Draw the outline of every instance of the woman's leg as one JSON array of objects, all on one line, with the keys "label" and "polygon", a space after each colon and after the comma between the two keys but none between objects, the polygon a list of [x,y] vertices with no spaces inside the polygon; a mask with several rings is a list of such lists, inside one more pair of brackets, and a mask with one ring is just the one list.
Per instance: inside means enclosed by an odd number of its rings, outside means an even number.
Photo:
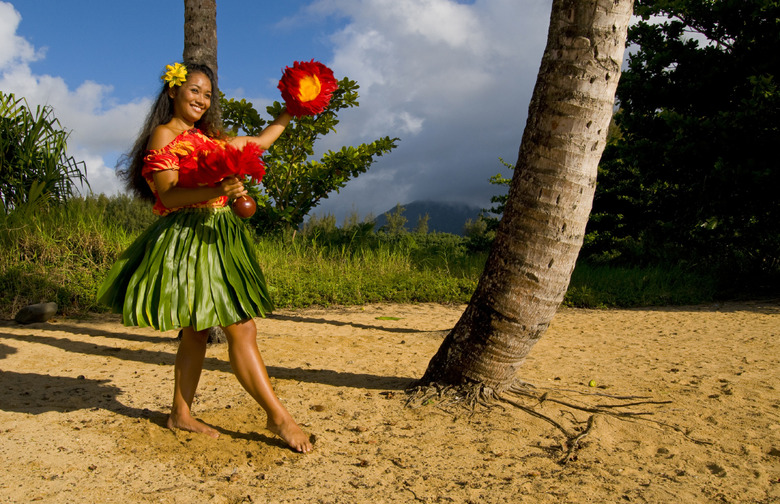
[{"label": "woman's leg", "polygon": [[266,412],[267,416],[267,428],[279,436],[294,450],[305,453],[311,451],[312,445],[307,436],[300,428],[278,398],[273,390],[263,361],[256,343],[257,331],[254,321],[250,319],[230,325],[224,328],[228,341],[230,362],[234,372],[241,384]]},{"label": "woman's leg", "polygon": [[167,424],[170,429],[180,429],[193,432],[204,433],[214,438],[218,437],[219,433],[214,429],[193,418],[191,414],[191,408],[201,373],[205,357],[208,334],[208,330],[195,332],[192,327],[184,328],[176,357],[174,372],[175,378],[173,403]]}]

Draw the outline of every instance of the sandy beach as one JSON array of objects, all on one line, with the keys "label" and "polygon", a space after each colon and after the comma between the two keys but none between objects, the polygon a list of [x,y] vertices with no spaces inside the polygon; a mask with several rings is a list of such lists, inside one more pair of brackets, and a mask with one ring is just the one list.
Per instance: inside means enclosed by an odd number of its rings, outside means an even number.
[{"label": "sandy beach", "polygon": [[[559,465],[563,436],[547,422],[511,407],[470,410],[436,402],[407,408],[405,389],[420,375],[465,306],[429,304],[393,305],[280,311],[258,321],[258,343],[278,395],[316,444],[311,455],[295,454],[264,428],[265,416],[231,374],[226,345],[210,345],[193,412],[222,433],[219,439],[166,429],[165,422],[172,395],[176,333],[123,327],[115,315],[97,315],[81,320],[62,318],[28,326],[0,320],[0,462],[0,503],[242,503],[556,503],[607,502],[654,503],[780,503],[780,300],[685,307],[624,310],[561,309],[523,366],[518,377],[555,397],[587,405],[607,404],[612,396],[639,396],[655,403],[628,408],[649,414],[630,420],[601,414],[571,461]],[[589,415],[529,399],[525,405],[570,425],[583,425]]]}]

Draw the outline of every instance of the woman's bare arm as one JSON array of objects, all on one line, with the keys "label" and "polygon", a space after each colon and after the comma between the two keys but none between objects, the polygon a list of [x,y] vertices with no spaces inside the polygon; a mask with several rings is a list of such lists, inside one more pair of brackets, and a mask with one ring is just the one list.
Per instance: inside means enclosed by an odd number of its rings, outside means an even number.
[{"label": "woman's bare arm", "polygon": [[268,149],[279,137],[290,122],[293,117],[286,110],[272,122],[257,136],[252,137],[248,136],[241,136],[229,139],[228,142],[233,146],[240,149],[244,147],[249,142],[255,143],[264,149]]},{"label": "woman's bare arm", "polygon": [[178,186],[178,172],[173,170],[156,171],[153,175],[155,186],[161,203],[168,208],[177,208],[202,202],[222,196],[227,196],[232,199],[248,194],[242,183],[237,177],[227,177],[214,187],[183,188]]}]

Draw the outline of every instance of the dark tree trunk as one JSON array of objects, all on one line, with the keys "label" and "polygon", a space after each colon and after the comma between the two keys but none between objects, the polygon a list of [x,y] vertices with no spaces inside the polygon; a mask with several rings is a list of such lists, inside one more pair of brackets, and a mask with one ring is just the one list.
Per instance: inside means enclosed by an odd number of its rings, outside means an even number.
[{"label": "dark tree trunk", "polygon": [[184,0],[184,15],[185,19],[184,30],[184,44],[183,57],[185,61],[191,61],[207,65],[217,72],[217,39],[216,0]]},{"label": "dark tree trunk", "polygon": [[[218,72],[216,5],[216,0],[184,0],[184,41],[183,60],[207,65],[213,70],[216,81]],[[221,117],[219,100],[215,100],[212,106],[217,108],[218,116]],[[213,90],[215,96],[219,96],[218,88]],[[215,81],[215,87],[219,84]]]},{"label": "dark tree trunk", "polygon": [[468,307],[429,364],[420,384],[478,385],[489,391],[501,392],[511,385],[528,352],[548,327],[566,292],[581,245],[595,190],[597,167],[604,147],[625,48],[626,34],[634,0],[554,0],[547,43],[533,95],[505,210],[485,269]]}]

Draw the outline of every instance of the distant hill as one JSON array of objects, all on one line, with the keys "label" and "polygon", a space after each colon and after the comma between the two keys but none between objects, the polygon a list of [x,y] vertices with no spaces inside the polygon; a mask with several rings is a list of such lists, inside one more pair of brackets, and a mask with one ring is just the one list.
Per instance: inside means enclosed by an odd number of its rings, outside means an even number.
[{"label": "distant hill", "polygon": [[[407,231],[413,231],[417,224],[419,218],[427,214],[429,215],[428,226],[428,232],[440,232],[463,235],[463,229],[467,219],[476,220],[482,208],[461,203],[453,202],[423,201],[415,201],[401,206],[405,209],[402,215],[407,219],[406,226]],[[375,218],[375,229],[378,230],[387,223],[385,213],[395,213],[395,206]]]}]

